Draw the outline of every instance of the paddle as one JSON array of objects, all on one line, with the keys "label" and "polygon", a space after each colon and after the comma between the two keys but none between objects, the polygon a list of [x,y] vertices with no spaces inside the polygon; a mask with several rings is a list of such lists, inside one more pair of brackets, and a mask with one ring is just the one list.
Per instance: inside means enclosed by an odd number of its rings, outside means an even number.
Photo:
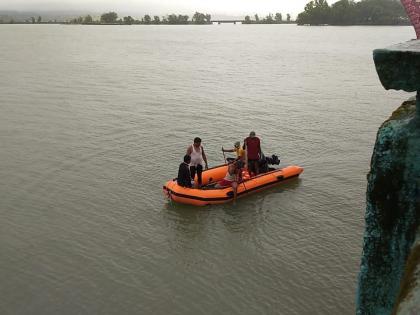
[{"label": "paddle", "polygon": [[224,158],[225,165],[227,163],[225,154],[223,146],[222,147],[222,151]]}]

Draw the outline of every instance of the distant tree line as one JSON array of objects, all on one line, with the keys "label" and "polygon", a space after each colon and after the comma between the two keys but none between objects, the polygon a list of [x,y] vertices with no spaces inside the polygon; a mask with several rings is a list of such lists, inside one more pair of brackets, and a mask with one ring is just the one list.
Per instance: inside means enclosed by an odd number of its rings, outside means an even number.
[{"label": "distant tree line", "polygon": [[[56,21],[52,21],[44,22],[42,21],[42,17],[40,16],[36,17],[38,18],[34,17],[30,17],[29,19],[25,19],[25,22],[23,23],[31,24],[51,23],[53,23]],[[14,24],[16,23],[15,19],[11,18],[10,20],[6,21],[5,21],[2,19],[0,19],[0,24]],[[23,22],[16,22],[18,23],[22,23]]]},{"label": "distant tree line", "polygon": [[[176,14],[171,14],[161,17],[156,15],[152,16],[147,14],[139,19],[134,18],[130,16],[119,17],[116,12],[109,12],[101,14],[99,17],[92,17],[90,14],[73,18],[64,22],[58,22],[55,20],[43,21],[41,16],[26,18],[23,23],[21,19],[18,23],[31,24],[63,23],[74,24],[104,24],[127,25],[137,24],[152,25],[187,25],[194,24],[198,25],[203,24],[212,24],[211,15],[198,12],[195,12],[191,19],[188,15]],[[292,23],[290,14],[286,14],[285,20],[280,12],[273,14],[269,14],[263,18],[259,18],[258,14],[256,14],[251,18],[248,14],[241,23],[245,24],[283,24]],[[0,17],[0,24],[5,23],[13,24],[16,21],[12,18],[7,21],[2,17]]]},{"label": "distant tree line", "polygon": [[264,18],[260,19],[257,13],[254,15],[254,19],[253,21],[249,15],[247,15],[242,23],[245,24],[276,24],[291,23],[291,18],[290,14],[286,14],[286,20],[284,21],[281,13],[275,13],[275,15],[271,14],[268,15]]},{"label": "distant tree line", "polygon": [[306,4],[303,12],[299,14],[296,21],[298,25],[322,25],[326,24],[331,25],[408,25],[409,21],[405,11],[399,0],[362,0],[358,3],[353,0],[341,0],[329,6],[327,0],[313,0]]},{"label": "distant tree line", "polygon": [[[95,21],[90,15],[77,17],[69,21],[70,24],[124,24],[129,25],[133,24],[156,25],[173,25],[204,24],[211,24],[211,15],[198,12],[195,12],[191,19],[188,15],[174,14],[170,14],[162,17],[145,14],[142,19],[136,19],[130,16],[119,18],[117,13],[113,12],[109,12],[101,15],[99,19]],[[256,13],[253,20],[248,14],[242,22],[244,24],[275,24],[292,23],[290,14],[286,15],[285,21],[281,13],[267,15],[265,18],[260,19]]]},{"label": "distant tree line", "polygon": [[163,24],[174,25],[201,24],[211,24],[211,15],[197,12],[192,16],[191,21],[188,15],[175,14],[171,14],[166,16],[161,17],[157,16],[153,16],[146,14],[142,19],[136,19],[131,16],[127,16],[119,18],[117,12],[109,12],[101,15],[99,20],[95,20],[89,15],[85,16],[81,16],[73,19],[68,22],[71,24],[113,24],[130,25],[134,24],[157,25]]}]

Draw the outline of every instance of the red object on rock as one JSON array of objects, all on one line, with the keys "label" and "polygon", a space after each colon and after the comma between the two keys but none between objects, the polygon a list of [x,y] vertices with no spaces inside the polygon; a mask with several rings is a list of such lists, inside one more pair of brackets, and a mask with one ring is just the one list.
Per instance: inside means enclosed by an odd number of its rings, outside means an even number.
[{"label": "red object on rock", "polygon": [[401,0],[401,2],[405,8],[406,12],[412,23],[415,29],[416,33],[418,39],[420,39],[420,0]]}]

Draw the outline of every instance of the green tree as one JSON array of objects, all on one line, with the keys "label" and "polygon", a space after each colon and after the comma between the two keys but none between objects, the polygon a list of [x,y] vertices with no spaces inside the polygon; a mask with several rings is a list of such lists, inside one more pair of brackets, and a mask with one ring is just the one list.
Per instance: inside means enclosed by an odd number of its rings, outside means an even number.
[{"label": "green tree", "polygon": [[154,24],[160,24],[160,20],[159,16],[154,16],[153,23]]},{"label": "green tree", "polygon": [[251,19],[249,15],[245,16],[245,18],[243,24],[251,24],[252,23]]},{"label": "green tree", "polygon": [[313,0],[306,5],[304,11],[298,15],[297,21],[298,25],[309,24],[354,25],[389,25],[408,24],[408,19],[403,7],[399,0],[362,0],[358,2],[351,0],[339,0],[330,7],[324,0]]},{"label": "green tree", "polygon": [[282,23],[283,18],[281,13],[276,13],[274,19],[276,23]]},{"label": "green tree", "polygon": [[93,23],[93,19],[91,15],[88,15],[84,17],[83,22],[85,24],[89,24]]},{"label": "green tree", "polygon": [[188,23],[189,16],[187,15],[178,15],[178,24],[188,24],[189,22]]},{"label": "green tree", "polygon": [[175,14],[170,14],[167,19],[168,23],[169,24],[173,25],[174,24],[178,24],[178,16]]},{"label": "green tree", "polygon": [[341,0],[331,5],[331,10],[330,23],[336,25],[350,25],[355,23],[356,21],[355,13],[356,11],[356,6],[354,1],[350,0]]},{"label": "green tree", "polygon": [[356,9],[357,15],[361,17],[358,24],[388,25],[401,24],[408,21],[405,11],[400,2],[396,0],[362,0],[356,4]]},{"label": "green tree", "polygon": [[127,25],[132,25],[135,21],[135,19],[130,16],[125,16],[127,17],[123,17],[123,23]]},{"label": "green tree", "polygon": [[206,22],[209,24],[211,24],[211,15],[210,14],[206,14],[205,17]]},{"label": "green tree", "polygon": [[299,14],[297,20],[299,25],[306,24],[314,25],[327,24],[329,23],[330,12],[330,8],[326,0],[313,0],[307,3],[303,12]]},{"label": "green tree", "polygon": [[143,19],[143,23],[146,24],[151,24],[151,16],[149,15],[144,15]]},{"label": "green tree", "polygon": [[291,21],[291,17],[289,13],[287,15],[287,22],[290,22]]},{"label": "green tree", "polygon": [[42,21],[42,17],[40,16],[38,16],[37,21],[37,23],[41,23]]},{"label": "green tree", "polygon": [[195,24],[208,24],[208,18],[211,20],[211,18],[208,14],[209,17],[206,17],[208,16],[204,14],[199,12],[195,12],[195,13],[192,18],[192,22]]},{"label": "green tree", "polygon": [[268,24],[273,24],[274,22],[274,20],[272,14],[268,14],[270,15],[267,15],[265,19],[263,19],[263,23]]},{"label": "green tree", "polygon": [[84,19],[82,18],[84,17],[79,16],[79,17],[71,19],[69,23],[72,24],[82,24]]},{"label": "green tree", "polygon": [[36,17],[31,17],[31,21],[33,25],[36,21],[35,18]]},{"label": "green tree", "polygon": [[117,13],[113,12],[109,12],[101,15],[100,20],[101,23],[116,23],[118,18],[118,17]]},{"label": "green tree", "polygon": [[260,21],[258,15],[259,14],[255,14],[254,18],[255,16],[255,21],[258,23]]}]

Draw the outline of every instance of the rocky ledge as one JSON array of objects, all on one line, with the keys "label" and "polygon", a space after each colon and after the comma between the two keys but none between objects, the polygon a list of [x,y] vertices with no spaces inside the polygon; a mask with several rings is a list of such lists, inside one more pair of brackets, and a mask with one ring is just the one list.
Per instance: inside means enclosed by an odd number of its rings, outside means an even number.
[{"label": "rocky ledge", "polygon": [[[371,169],[368,175],[367,204],[365,219],[366,226],[357,297],[357,314],[391,314],[400,291],[400,283],[406,268],[406,262],[415,239],[420,220],[420,205],[419,201],[420,191],[420,130],[416,113],[416,102],[414,100],[403,103],[379,129],[371,163]],[[402,294],[401,299],[406,298]],[[412,280],[407,280],[412,284]]]},{"label": "rocky ledge", "polygon": [[420,91],[420,40],[413,40],[411,41],[391,46],[387,48],[374,50],[373,55],[376,68],[380,79],[383,86],[387,89],[403,90],[409,92]]}]

